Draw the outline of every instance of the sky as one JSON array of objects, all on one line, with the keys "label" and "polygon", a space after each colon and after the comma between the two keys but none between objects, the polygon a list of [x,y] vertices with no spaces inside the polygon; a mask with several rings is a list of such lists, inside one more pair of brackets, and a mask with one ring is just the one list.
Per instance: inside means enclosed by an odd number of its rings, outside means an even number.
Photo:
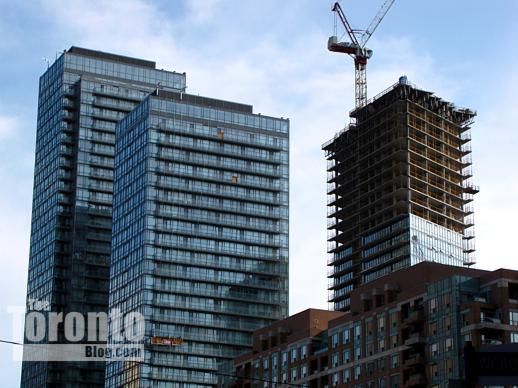
[{"label": "sky", "polygon": [[[24,306],[28,263],[38,83],[39,77],[59,53],[73,45],[156,61],[158,68],[187,72],[188,93],[252,104],[255,113],[290,118],[290,314],[310,307],[327,309],[326,248],[326,165],[321,146],[348,122],[347,113],[354,105],[353,63],[349,57],[327,52],[327,37],[333,33],[334,20],[330,0],[158,0],[154,1],[48,0],[0,1],[0,339],[21,340],[21,324],[13,324],[8,306]],[[478,114],[472,129],[474,182],[482,188],[475,198],[477,268],[494,269],[502,267],[518,269],[518,252],[513,244],[516,234],[515,222],[518,218],[518,130],[518,75],[516,43],[518,36],[518,2],[511,0],[493,2],[478,0],[397,0],[367,45],[375,51],[368,67],[368,89],[370,98],[395,83],[401,75],[407,75],[410,81],[458,105],[476,110]],[[341,5],[354,28],[366,28],[381,5],[383,0],[342,0]],[[12,345],[0,344],[0,372],[3,387],[19,386],[20,363],[12,361]]]}]

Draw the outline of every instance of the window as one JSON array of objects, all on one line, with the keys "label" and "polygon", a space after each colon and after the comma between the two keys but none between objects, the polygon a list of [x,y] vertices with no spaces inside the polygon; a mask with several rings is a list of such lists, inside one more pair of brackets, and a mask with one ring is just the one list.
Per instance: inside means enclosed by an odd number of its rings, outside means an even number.
[{"label": "window", "polygon": [[263,360],[263,369],[266,370],[267,370],[269,366],[269,362],[268,358],[265,357]]},{"label": "window", "polygon": [[397,374],[390,376],[390,387],[393,388],[398,388],[399,386],[399,375]]},{"label": "window", "polygon": [[396,328],[397,326],[397,320],[398,322],[397,316],[398,312],[396,311],[394,311],[390,313],[390,324],[391,328]]},{"label": "window", "polygon": [[284,385],[287,381],[287,373],[285,372],[283,372],[281,376],[281,381]]},{"label": "window", "polygon": [[[356,322],[354,326],[354,333],[355,339],[360,339],[361,337],[361,327],[359,322]],[[517,314],[517,318],[518,320],[518,316]]]},{"label": "window", "polygon": [[374,344],[371,342],[366,344],[366,353],[368,356],[372,356],[374,353]]},{"label": "window", "polygon": [[[343,351],[342,360],[343,364],[351,362],[350,361],[350,351],[351,350],[347,349]],[[517,334],[518,336],[518,333],[516,333]]]},{"label": "window", "polygon": [[431,298],[429,301],[429,312],[432,314],[436,312],[437,310],[437,298]]},{"label": "window", "polygon": [[378,387],[381,388],[386,388],[385,379],[386,378],[381,377],[383,378],[379,378],[378,383]]},{"label": "window", "polygon": [[361,367],[362,366],[358,365],[356,367],[355,365],[354,372],[354,376],[355,380],[358,380],[361,374]]},{"label": "window", "polygon": [[338,373],[334,373],[332,379],[333,386],[337,386],[339,382],[339,375]]},{"label": "window", "polygon": [[296,361],[297,359],[297,348],[292,348],[291,351],[291,361],[292,363]]},{"label": "window", "polygon": [[360,359],[361,355],[361,349],[358,345],[357,347],[355,347],[354,351],[355,355],[355,359],[358,360]]},{"label": "window", "polygon": [[336,348],[338,345],[338,333],[336,333],[332,335],[332,348]]},{"label": "window", "polygon": [[432,335],[436,335],[437,333],[437,322],[431,322],[429,325],[429,334]]},{"label": "window", "polygon": [[284,351],[282,353],[282,366],[286,366],[287,364],[287,353],[288,352]]},{"label": "window", "polygon": [[371,377],[374,372],[374,363],[372,362],[366,364],[366,374]]},{"label": "window", "polygon": [[385,328],[385,316],[383,313],[378,315],[378,331],[379,333],[383,333]]},{"label": "window", "polygon": [[436,343],[432,343],[430,346],[430,352],[432,356],[437,356],[438,354],[438,344]]},{"label": "window", "polygon": [[366,330],[367,332],[367,336],[371,336],[373,334],[374,328],[374,321],[373,319],[369,319],[365,321]]},{"label": "window", "polygon": [[343,343],[345,344],[349,344],[350,342],[350,329],[348,328],[343,331]]},{"label": "window", "polygon": [[450,330],[451,328],[451,318],[450,316],[446,316],[445,318],[444,316],[444,327],[446,330]]},{"label": "window", "polygon": [[332,367],[337,367],[339,363],[339,354],[337,353],[333,353],[332,356]]},{"label": "window", "polygon": [[510,342],[513,343],[518,343],[518,332],[511,332],[510,335]]},{"label": "window", "polygon": [[445,347],[446,351],[451,351],[453,348],[453,343],[452,338],[446,338],[445,341]]},{"label": "window", "polygon": [[510,311],[509,314],[509,323],[512,325],[518,325],[518,311]]},{"label": "window", "polygon": [[433,377],[437,377],[438,375],[438,368],[437,364],[432,364],[430,367],[430,375]]},{"label": "window", "polygon": [[443,295],[443,304],[445,308],[449,308],[450,306],[450,298],[451,298],[449,293],[447,293]]},{"label": "window", "polygon": [[302,368],[302,376],[300,377],[304,378],[307,377],[307,365],[303,365]]},{"label": "window", "polygon": [[398,368],[399,360],[399,355],[397,354],[393,354],[391,358],[391,365],[392,369],[394,369]]},{"label": "window", "polygon": [[292,382],[296,380],[297,380],[297,368],[295,367],[296,368],[291,368],[291,380]]},{"label": "window", "polygon": [[347,368],[343,370],[343,383],[347,383],[350,382],[350,368]]},{"label": "window", "polygon": [[378,342],[378,351],[381,352],[385,350],[385,341],[384,339],[380,339]]},{"label": "window", "polygon": [[303,345],[301,348],[301,359],[306,359],[307,357],[307,345]]},{"label": "window", "polygon": [[453,364],[453,360],[451,359],[447,359],[446,362],[446,370],[449,376],[451,376],[453,373],[454,368]]},{"label": "window", "polygon": [[398,346],[398,335],[396,334],[397,335],[392,335],[390,338],[391,343],[391,347],[394,348]]}]

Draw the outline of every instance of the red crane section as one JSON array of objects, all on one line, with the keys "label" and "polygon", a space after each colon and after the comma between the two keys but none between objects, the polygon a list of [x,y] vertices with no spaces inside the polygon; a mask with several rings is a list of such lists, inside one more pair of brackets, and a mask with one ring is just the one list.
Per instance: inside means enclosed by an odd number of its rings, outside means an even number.
[{"label": "red crane section", "polygon": [[[377,14],[370,24],[367,30],[362,31],[354,30],[351,26],[338,2],[335,3],[332,10],[339,18],[346,31],[349,36],[350,42],[339,42],[336,35],[330,37],[328,41],[328,51],[343,53],[350,55],[354,59],[355,67],[355,107],[358,108],[365,105],[367,101],[367,87],[366,68],[368,59],[372,57],[372,50],[365,48],[365,45],[394,2],[396,0],[386,0]],[[360,42],[355,36],[360,33]]]}]

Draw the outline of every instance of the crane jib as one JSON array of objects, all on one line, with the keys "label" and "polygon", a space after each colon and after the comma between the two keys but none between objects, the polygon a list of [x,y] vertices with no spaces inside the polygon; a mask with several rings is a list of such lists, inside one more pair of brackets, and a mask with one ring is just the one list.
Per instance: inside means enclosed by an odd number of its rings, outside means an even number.
[{"label": "crane jib", "polygon": [[367,60],[372,57],[372,50],[365,48],[365,45],[372,35],[388,11],[396,0],[385,0],[381,8],[371,22],[369,26],[360,36],[360,42],[356,36],[359,30],[354,30],[351,26],[338,2],[335,3],[332,9],[341,21],[350,39],[350,42],[339,42],[336,36],[330,37],[328,41],[328,50],[334,52],[338,52],[347,54],[354,58],[355,66],[355,96],[356,108],[366,105],[367,99],[367,85],[366,72]]}]

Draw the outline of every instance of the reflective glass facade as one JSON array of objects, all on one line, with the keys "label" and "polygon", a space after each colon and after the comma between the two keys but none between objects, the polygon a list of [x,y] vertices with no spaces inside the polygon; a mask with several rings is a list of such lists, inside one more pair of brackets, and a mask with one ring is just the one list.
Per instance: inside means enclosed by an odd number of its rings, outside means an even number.
[{"label": "reflective glass facade", "polygon": [[[253,114],[251,106],[183,94],[159,91],[145,100],[117,125],[115,173],[114,219],[109,307],[123,312],[138,311],[145,315],[145,362],[134,364],[111,362],[107,368],[107,386],[201,387],[216,385],[219,364],[251,349],[253,331],[288,315],[288,120],[274,118]],[[151,344],[152,337],[182,337],[183,344],[172,347]]]},{"label": "reflective glass facade", "polygon": [[[84,313],[88,312],[107,311],[109,275],[115,134],[115,124],[161,83],[162,88],[170,90],[185,90],[185,75],[154,69],[154,63],[95,51],[73,47],[58,58],[40,78],[38,109],[32,224],[27,297],[29,302],[35,300],[48,302],[52,311]],[[92,363],[62,363],[24,362],[22,369],[22,386],[104,386],[104,364]]]}]

